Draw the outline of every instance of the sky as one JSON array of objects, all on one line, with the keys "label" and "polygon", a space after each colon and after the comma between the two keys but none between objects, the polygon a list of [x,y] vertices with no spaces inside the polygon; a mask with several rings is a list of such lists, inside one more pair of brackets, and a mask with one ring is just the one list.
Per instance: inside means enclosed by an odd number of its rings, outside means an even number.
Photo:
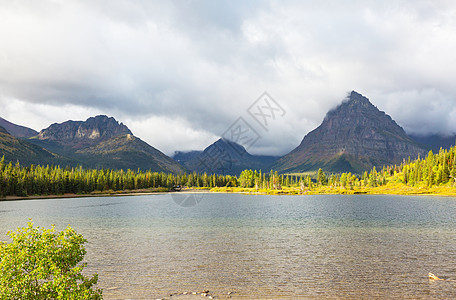
[{"label": "sky", "polygon": [[0,0],[0,116],[12,122],[38,130],[69,120],[82,120],[101,114],[111,116],[127,125],[135,135],[170,156],[177,150],[200,150],[236,129],[247,129],[254,135],[244,141],[248,151],[255,154],[283,155],[295,148],[306,134],[321,123],[327,111],[338,106],[352,89],[362,94],[381,110],[386,112],[410,134],[456,134],[456,35],[456,2],[451,0],[375,1],[274,1],[208,0],[204,1],[96,0]]}]

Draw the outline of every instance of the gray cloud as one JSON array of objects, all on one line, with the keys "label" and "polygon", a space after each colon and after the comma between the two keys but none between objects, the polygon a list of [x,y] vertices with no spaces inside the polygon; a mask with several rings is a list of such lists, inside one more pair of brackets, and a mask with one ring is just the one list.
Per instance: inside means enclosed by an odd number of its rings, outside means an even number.
[{"label": "gray cloud", "polygon": [[[140,120],[134,125],[145,140],[167,153],[186,147],[150,130],[147,124],[175,126],[173,133],[189,126],[188,145],[204,147],[207,142],[223,133],[230,124],[240,116],[246,116],[247,109],[265,89],[288,111],[283,119],[277,120],[268,131],[261,132],[261,139],[251,150],[258,153],[283,154],[297,145],[305,134],[319,124],[328,110],[340,103],[348,91],[354,89],[369,97],[374,104],[389,114],[408,131],[414,133],[456,133],[456,87],[452,82],[456,75],[456,64],[452,64],[456,42],[456,4],[450,1],[321,1],[317,3],[300,1],[96,1],[24,1],[0,1],[0,103],[8,114],[1,117],[18,120],[13,106],[20,102],[28,103],[20,108],[32,110],[38,106],[82,108],[61,111],[59,117],[82,119],[78,112],[95,111],[113,115],[122,120]],[[42,119],[30,117],[21,121],[25,125],[42,124]],[[203,137],[198,144],[198,132]]]}]

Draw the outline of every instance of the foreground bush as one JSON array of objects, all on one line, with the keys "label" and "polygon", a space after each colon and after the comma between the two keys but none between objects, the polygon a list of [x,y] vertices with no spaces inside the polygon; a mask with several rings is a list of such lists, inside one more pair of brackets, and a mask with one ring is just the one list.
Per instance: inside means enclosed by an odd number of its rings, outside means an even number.
[{"label": "foreground bush", "polygon": [[13,240],[9,243],[0,242],[0,300],[14,299],[102,299],[102,291],[93,287],[97,282],[99,276],[95,273],[91,278],[85,277],[82,272],[86,265],[82,261],[86,251],[83,245],[86,241],[83,236],[77,233],[69,226],[64,231],[56,232],[54,225],[49,229],[34,227],[31,221],[26,228],[18,228],[16,232],[8,231],[8,236]]}]

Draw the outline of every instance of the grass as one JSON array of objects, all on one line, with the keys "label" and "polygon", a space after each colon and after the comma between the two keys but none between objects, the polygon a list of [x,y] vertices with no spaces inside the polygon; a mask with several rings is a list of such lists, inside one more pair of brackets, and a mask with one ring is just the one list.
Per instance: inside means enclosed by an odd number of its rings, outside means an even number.
[{"label": "grass", "polygon": [[308,189],[302,193],[298,187],[284,187],[280,190],[270,189],[240,188],[242,187],[222,187],[212,188],[210,192],[231,193],[257,194],[270,195],[296,195],[303,194],[307,195],[326,194],[369,194],[373,195],[380,194],[403,195],[435,195],[456,196],[456,186],[451,184],[429,187],[423,185],[409,186],[399,183],[392,183],[382,186],[372,187],[358,186],[350,188],[323,186],[319,186]]}]

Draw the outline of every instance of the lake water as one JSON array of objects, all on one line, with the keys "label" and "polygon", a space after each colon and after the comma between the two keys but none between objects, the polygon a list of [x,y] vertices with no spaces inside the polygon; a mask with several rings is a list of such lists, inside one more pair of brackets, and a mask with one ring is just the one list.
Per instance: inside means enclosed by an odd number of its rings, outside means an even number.
[{"label": "lake water", "polygon": [[211,194],[197,195],[197,200],[187,205],[174,195],[157,195],[16,201],[0,202],[0,240],[6,240],[6,231],[27,225],[27,219],[32,217],[35,224],[49,228],[53,223],[60,230],[69,224],[88,240],[86,260],[88,273],[98,272],[100,287],[104,288],[105,299],[156,299],[176,292],[210,290],[213,295],[223,299],[228,292],[234,292],[233,298],[275,299],[282,298],[311,298],[371,299],[380,298],[447,299],[456,298],[456,281],[428,281],[428,271],[451,280],[456,279],[456,199],[452,197],[341,195],[297,196],[259,196],[232,194]]}]

